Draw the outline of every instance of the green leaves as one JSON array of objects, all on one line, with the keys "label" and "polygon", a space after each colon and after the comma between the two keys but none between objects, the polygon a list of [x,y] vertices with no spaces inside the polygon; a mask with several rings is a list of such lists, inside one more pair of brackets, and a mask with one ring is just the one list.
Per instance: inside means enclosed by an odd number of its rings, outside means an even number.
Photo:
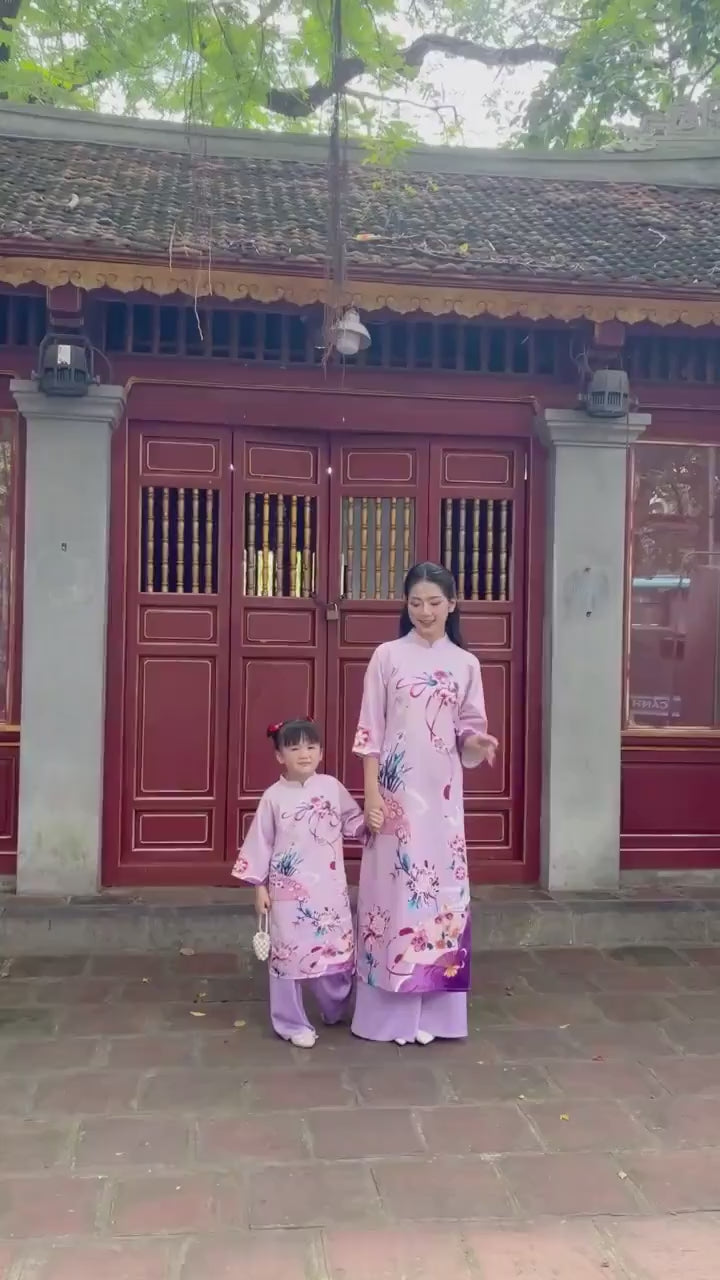
[{"label": "green leaves", "polygon": [[[502,123],[515,146],[600,146],[611,138],[618,122],[696,94],[720,78],[720,0],[532,0],[529,6],[519,0],[344,0],[342,19],[346,59],[339,78],[345,88],[348,131],[371,140],[377,153],[395,154],[416,139],[423,119],[432,119],[447,142],[461,138],[462,122],[444,99],[437,68],[442,64],[444,84],[452,86],[452,59],[467,59],[497,71],[484,103],[479,95],[478,108]],[[330,0],[73,0],[6,0],[8,15],[0,29],[0,94],[6,98],[148,113],[213,125],[304,130],[326,129],[331,94]],[[514,62],[534,67],[534,84],[520,105],[504,64],[509,50]]]}]

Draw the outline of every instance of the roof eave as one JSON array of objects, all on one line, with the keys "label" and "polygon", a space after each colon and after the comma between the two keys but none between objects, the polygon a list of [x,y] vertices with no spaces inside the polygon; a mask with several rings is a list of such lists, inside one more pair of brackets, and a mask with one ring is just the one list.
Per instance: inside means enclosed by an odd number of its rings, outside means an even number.
[{"label": "roof eave", "polygon": [[[566,281],[540,277],[472,276],[469,272],[446,275],[354,266],[348,273],[344,299],[368,313],[390,310],[400,314],[421,313],[472,318],[487,314],[502,319],[518,316],[531,320],[555,319],[565,322],[583,319],[599,322],[616,319],[629,324],[649,323],[661,326],[684,324],[694,327],[720,324],[720,292],[703,288],[666,288],[630,282]],[[179,293],[189,297],[291,304],[301,308],[326,302],[328,278],[321,264],[213,259],[213,264],[171,261],[167,254],[89,253],[88,247],[0,240],[0,282],[18,287],[30,283],[53,287],[70,283],[90,291],[103,289],[125,294],[147,292],[161,298]]]}]

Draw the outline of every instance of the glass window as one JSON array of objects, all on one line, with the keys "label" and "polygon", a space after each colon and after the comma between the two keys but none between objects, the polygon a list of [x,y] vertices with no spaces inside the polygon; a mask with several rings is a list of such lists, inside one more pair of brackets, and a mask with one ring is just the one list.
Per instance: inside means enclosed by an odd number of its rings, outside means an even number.
[{"label": "glass window", "polygon": [[16,638],[15,633],[15,599],[17,588],[16,542],[17,538],[17,464],[18,422],[17,413],[0,413],[0,724],[11,722],[15,719],[14,699]]},{"label": "glass window", "polygon": [[638,444],[633,450],[629,604],[629,650],[627,668],[627,726],[633,728],[720,730],[720,481],[718,474],[720,451],[708,445]]}]

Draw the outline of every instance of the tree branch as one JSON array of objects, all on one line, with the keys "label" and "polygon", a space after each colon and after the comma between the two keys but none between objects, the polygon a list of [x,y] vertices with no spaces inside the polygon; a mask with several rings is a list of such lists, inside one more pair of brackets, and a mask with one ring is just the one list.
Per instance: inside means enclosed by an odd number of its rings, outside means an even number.
[{"label": "tree branch", "polygon": [[[487,67],[500,68],[516,67],[536,63],[549,63],[557,67],[565,60],[565,51],[560,47],[538,42],[504,48],[485,45],[474,41],[441,33],[431,33],[419,37],[400,52],[400,59],[407,69],[419,68],[431,53],[439,53],[479,63]],[[367,67],[363,59],[354,57],[342,60],[337,66],[335,75],[328,81],[318,81],[306,88],[288,89],[272,89],[267,93],[266,106],[269,111],[295,119],[308,117],[335,94],[341,91],[353,80],[365,74]]]},{"label": "tree branch", "polygon": [[408,106],[417,110],[432,112],[442,118],[442,112],[450,112],[454,119],[455,125],[459,127],[460,119],[457,107],[452,104],[425,102],[363,90],[347,89],[347,95],[362,102],[369,101],[384,105]]}]

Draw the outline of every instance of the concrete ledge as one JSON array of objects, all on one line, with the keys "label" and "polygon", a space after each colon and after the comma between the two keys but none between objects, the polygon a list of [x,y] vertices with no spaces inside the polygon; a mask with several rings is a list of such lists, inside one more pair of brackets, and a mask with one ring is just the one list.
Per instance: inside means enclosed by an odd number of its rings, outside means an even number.
[{"label": "concrete ledge", "polygon": [[[255,921],[249,893],[243,891],[177,892],[168,890],[138,894],[104,894],[97,897],[58,899],[0,896],[0,956],[172,951],[187,946],[200,951],[249,951]],[[550,895],[540,890],[482,889],[473,893],[473,947],[476,952],[502,949],[582,946],[603,948],[627,945],[720,943],[720,892],[705,888],[687,889],[651,887],[604,895]]]}]

